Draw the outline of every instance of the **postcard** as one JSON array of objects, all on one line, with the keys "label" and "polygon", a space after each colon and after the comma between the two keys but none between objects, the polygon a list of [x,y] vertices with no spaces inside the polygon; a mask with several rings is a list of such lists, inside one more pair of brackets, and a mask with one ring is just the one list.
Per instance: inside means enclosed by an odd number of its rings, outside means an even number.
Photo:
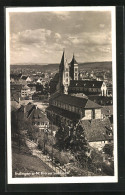
[{"label": "postcard", "polygon": [[7,168],[8,184],[32,184],[39,183],[43,184],[56,183],[109,183],[118,182],[117,136],[117,106],[116,75],[116,27],[115,6],[95,6],[90,7],[78,6],[66,7],[6,7],[6,47],[7,111]]}]

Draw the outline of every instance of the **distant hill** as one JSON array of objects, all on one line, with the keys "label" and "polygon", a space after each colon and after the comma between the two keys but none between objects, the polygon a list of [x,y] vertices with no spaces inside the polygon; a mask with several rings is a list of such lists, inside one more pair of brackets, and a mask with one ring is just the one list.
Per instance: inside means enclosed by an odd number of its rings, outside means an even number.
[{"label": "distant hill", "polygon": [[[45,65],[41,64],[42,65],[38,64],[40,65],[36,64],[37,65],[33,64],[35,65],[26,65],[28,64],[24,65],[25,64],[21,65],[11,65],[11,70],[16,69],[33,69],[39,71],[43,71],[43,72],[47,71],[48,73],[48,71],[53,72],[58,71],[59,67],[59,64],[49,64]],[[93,62],[83,63],[79,63],[79,70],[88,70],[92,69],[92,70],[96,69],[101,70],[111,70],[112,68],[112,62],[110,61],[108,62]]]}]

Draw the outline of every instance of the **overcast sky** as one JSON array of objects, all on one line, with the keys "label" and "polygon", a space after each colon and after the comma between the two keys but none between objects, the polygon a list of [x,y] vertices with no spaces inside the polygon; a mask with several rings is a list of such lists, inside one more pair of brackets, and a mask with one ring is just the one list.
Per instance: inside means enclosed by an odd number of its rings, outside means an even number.
[{"label": "overcast sky", "polygon": [[43,12],[21,13],[10,13],[10,54],[11,64],[22,63],[59,63],[61,59],[63,49],[64,47],[67,59],[70,62],[73,52],[75,53],[76,59],[79,62],[112,61],[111,40],[111,15],[110,11],[83,11],[75,12],[77,11],[70,12],[66,11],[64,12]]}]

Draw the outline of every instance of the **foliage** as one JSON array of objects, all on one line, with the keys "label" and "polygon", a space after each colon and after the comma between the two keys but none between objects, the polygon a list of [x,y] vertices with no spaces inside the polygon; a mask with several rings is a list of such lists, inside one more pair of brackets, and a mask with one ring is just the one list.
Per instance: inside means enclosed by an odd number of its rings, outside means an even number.
[{"label": "foliage", "polygon": [[111,156],[113,156],[113,144],[106,144],[103,149],[103,151],[107,154]]},{"label": "foliage", "polygon": [[69,144],[69,139],[68,132],[66,131],[64,126],[60,125],[60,126],[55,136],[56,138],[56,142],[55,147],[59,149],[60,151],[65,150],[68,148]]},{"label": "foliage", "polygon": [[80,125],[75,126],[71,128],[66,128],[66,127],[61,125],[56,134],[56,142],[55,147],[58,148],[61,152],[62,150],[66,151],[67,149],[71,151],[71,152],[75,157],[76,159],[81,165],[86,166],[87,166],[87,163],[90,163],[91,159],[88,157],[86,153],[89,152],[88,144],[86,139],[85,136],[83,127]]}]

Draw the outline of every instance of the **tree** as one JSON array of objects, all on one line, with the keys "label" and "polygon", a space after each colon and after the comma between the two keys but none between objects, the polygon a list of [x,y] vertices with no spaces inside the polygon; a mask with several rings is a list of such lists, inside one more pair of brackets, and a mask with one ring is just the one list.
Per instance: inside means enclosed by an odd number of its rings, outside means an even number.
[{"label": "tree", "polygon": [[65,126],[61,124],[55,136],[56,138],[56,142],[55,147],[59,149],[61,151],[67,149],[69,144],[69,138],[68,133],[65,128]]},{"label": "tree", "polygon": [[87,156],[87,152],[89,152],[88,144],[86,139],[85,136],[84,130],[82,126],[80,124],[75,127],[77,128],[74,128],[74,133],[70,142],[70,149],[73,154],[74,154],[77,161],[81,163],[79,164],[87,164],[89,160],[89,157]]},{"label": "tree", "polygon": [[103,149],[104,152],[110,156],[113,156],[113,144],[106,144]]}]

